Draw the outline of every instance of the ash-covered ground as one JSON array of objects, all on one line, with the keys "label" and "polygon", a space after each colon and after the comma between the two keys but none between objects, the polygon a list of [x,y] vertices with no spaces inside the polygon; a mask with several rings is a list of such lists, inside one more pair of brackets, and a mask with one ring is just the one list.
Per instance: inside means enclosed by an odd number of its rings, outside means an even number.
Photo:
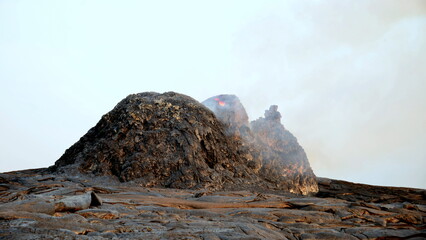
[{"label": "ash-covered ground", "polygon": [[281,115],[277,110],[277,106],[271,106],[261,118],[250,122],[244,108],[235,95],[218,95],[200,103],[188,96],[171,92],[160,94],[151,92],[130,95],[124,99],[111,111],[103,116],[97,125],[66,151],[54,165],[48,168],[18,171],[0,174],[0,239],[262,239],[426,239],[426,191],[421,189],[383,187],[358,184],[316,177],[310,167],[306,154],[295,138],[281,123]]}]

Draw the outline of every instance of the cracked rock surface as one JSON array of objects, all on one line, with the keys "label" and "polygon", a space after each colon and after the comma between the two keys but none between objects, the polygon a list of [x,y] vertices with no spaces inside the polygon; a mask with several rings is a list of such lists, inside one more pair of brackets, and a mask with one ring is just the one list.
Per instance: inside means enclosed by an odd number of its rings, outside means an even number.
[{"label": "cracked rock surface", "polygon": [[[132,182],[123,183],[108,177],[71,176],[66,174],[48,174],[45,168],[0,174],[2,180],[0,192],[0,239],[304,239],[426,239],[426,190],[416,189],[372,186],[322,178],[318,178],[319,188],[318,195],[309,197],[286,193],[268,193],[260,191],[215,191],[162,188],[146,188]],[[68,203],[68,208],[54,207],[61,203]]]}]

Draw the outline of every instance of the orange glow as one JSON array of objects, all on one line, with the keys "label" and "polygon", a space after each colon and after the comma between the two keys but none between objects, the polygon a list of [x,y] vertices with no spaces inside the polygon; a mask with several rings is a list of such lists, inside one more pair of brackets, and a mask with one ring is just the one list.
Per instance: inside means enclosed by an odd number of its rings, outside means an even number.
[{"label": "orange glow", "polygon": [[220,100],[219,98],[215,98],[214,100],[218,102],[217,103],[221,106],[225,106],[225,102]]}]

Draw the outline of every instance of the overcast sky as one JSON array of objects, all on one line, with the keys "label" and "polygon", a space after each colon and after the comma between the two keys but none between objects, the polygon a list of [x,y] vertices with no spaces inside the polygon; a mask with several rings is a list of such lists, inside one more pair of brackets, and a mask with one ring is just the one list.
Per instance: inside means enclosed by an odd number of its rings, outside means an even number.
[{"label": "overcast sky", "polygon": [[0,172],[50,166],[106,113],[128,94],[147,91],[175,91],[189,95],[200,101],[217,94],[232,93],[239,96],[252,120],[261,117],[270,104],[277,104],[283,116],[282,122],[297,138],[306,151],[312,167],[317,176],[327,177],[372,184],[426,188],[426,1],[379,0],[292,1],[39,1],[0,0]]}]

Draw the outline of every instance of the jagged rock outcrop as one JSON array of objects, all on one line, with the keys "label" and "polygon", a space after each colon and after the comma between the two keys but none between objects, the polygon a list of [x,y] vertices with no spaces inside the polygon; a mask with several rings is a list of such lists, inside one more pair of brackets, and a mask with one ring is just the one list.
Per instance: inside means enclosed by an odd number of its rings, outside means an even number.
[{"label": "jagged rock outcrop", "polygon": [[259,171],[262,166],[262,159],[261,152],[258,146],[255,145],[255,140],[250,129],[250,125],[248,116],[244,107],[237,96],[228,94],[217,95],[219,96],[210,97],[201,103],[212,110],[218,119],[223,123],[226,130],[226,134],[233,139],[239,142],[239,154],[244,156],[248,161],[249,166],[257,172]]},{"label": "jagged rock outcrop", "polygon": [[210,108],[225,125],[228,133],[237,139],[241,139],[242,143],[240,152],[244,152],[255,164],[255,169],[259,169],[259,175],[268,181],[275,184],[279,189],[283,189],[290,192],[304,195],[318,192],[318,187],[315,176],[309,164],[306,154],[303,149],[298,143],[296,138],[281,124],[281,115],[277,110],[278,106],[274,105],[265,111],[265,116],[249,123],[247,114],[243,106],[237,96],[233,95],[218,95],[201,102],[205,105]]},{"label": "jagged rock outcrop", "polygon": [[308,159],[304,150],[298,143],[296,138],[281,124],[281,114],[277,111],[278,106],[274,105],[265,111],[264,117],[251,122],[251,129],[256,142],[260,147],[262,155],[263,165],[262,163],[261,174],[271,181],[276,181],[276,179],[280,179],[288,185],[290,192],[301,193],[305,195],[314,192],[318,192],[318,186],[316,181],[316,177],[311,168]]},{"label": "jagged rock outcrop", "polygon": [[220,121],[225,124],[227,133],[236,137],[248,137],[250,134],[249,124],[249,120],[248,116],[244,107],[241,103],[237,96],[228,94],[223,94],[216,96],[212,97],[202,102],[206,106],[215,113],[215,114]]},{"label": "jagged rock outcrop", "polygon": [[81,172],[99,175],[110,175],[118,177],[120,181],[137,181],[143,186],[159,186],[177,188],[202,188],[221,189],[235,185],[239,186],[261,181],[253,169],[247,166],[248,161],[243,155],[239,154],[239,143],[226,135],[224,126],[209,109],[190,97],[172,92],[162,94],[150,92],[130,95],[119,103],[114,109],[102,117],[96,126],[91,129],[60,158],[51,169],[52,171],[73,172],[77,169]]}]

